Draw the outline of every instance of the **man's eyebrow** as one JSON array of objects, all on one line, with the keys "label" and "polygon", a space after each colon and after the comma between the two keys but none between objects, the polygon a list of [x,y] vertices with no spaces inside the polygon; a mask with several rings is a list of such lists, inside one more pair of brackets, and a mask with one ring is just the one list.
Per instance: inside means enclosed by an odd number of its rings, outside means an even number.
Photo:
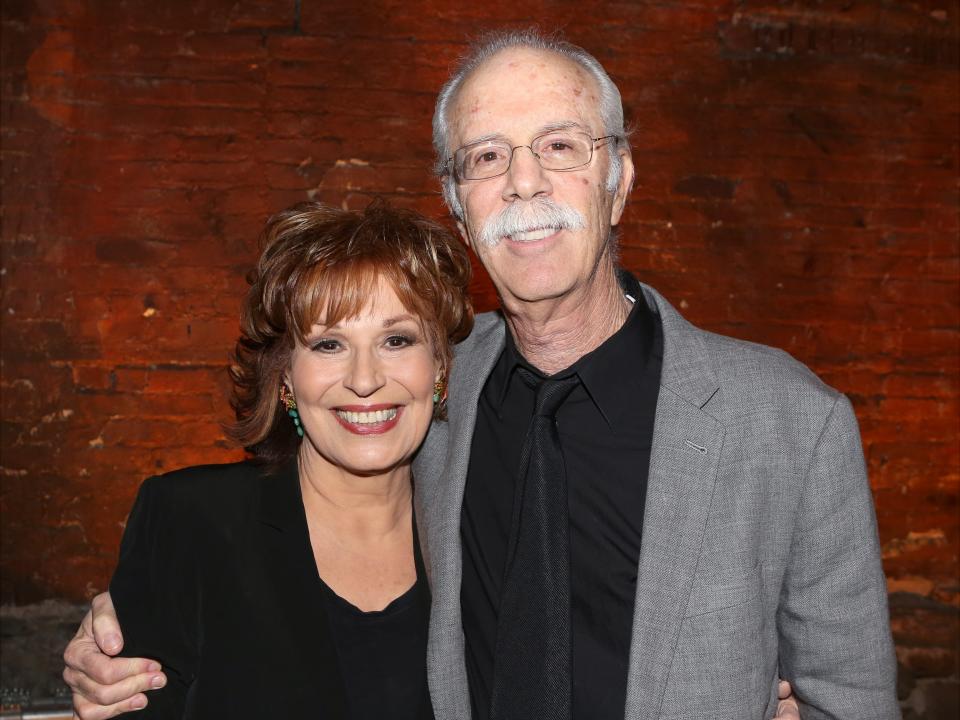
[{"label": "man's eyebrow", "polygon": [[537,133],[537,135],[553,132],[559,130],[566,130],[573,129],[587,131],[587,128],[582,123],[575,121],[561,121],[542,126]]},{"label": "man's eyebrow", "polygon": [[491,133],[486,135],[480,136],[466,142],[460,147],[465,147],[485,142],[497,141],[509,143],[508,139],[505,135],[498,133]]},{"label": "man's eyebrow", "polygon": [[[531,137],[530,140],[541,135],[561,130],[568,130],[572,129],[586,132],[590,132],[583,124],[577,121],[570,120],[549,123],[538,128]],[[497,141],[512,144],[512,140],[501,133],[491,133],[486,135],[480,136],[464,143],[461,147],[465,147],[486,142]]]}]

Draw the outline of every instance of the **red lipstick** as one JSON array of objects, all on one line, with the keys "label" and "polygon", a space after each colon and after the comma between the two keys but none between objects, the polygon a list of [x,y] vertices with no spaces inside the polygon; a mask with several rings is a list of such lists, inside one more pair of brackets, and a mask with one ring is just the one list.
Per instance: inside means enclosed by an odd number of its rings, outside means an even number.
[{"label": "red lipstick", "polygon": [[[366,405],[355,405],[340,406],[331,410],[340,425],[353,434],[366,435],[383,434],[392,429],[398,423],[404,407],[391,404]],[[381,410],[396,410],[395,414],[390,419],[374,422],[354,422],[342,416],[341,412],[356,413],[371,413]]]}]

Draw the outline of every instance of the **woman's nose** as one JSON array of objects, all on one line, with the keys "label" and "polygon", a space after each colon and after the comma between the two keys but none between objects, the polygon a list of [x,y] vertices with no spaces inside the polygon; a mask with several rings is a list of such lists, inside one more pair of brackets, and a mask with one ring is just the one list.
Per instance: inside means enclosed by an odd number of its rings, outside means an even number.
[{"label": "woman's nose", "polygon": [[347,388],[351,390],[359,397],[369,397],[384,385],[385,380],[381,362],[375,353],[357,353],[353,358],[349,372],[344,383]]}]

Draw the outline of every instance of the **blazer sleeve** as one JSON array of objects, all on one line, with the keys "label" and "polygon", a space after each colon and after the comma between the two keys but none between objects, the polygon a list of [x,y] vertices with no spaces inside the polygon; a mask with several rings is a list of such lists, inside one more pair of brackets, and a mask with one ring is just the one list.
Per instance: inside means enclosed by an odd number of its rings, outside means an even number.
[{"label": "blazer sleeve", "polygon": [[781,674],[793,684],[804,720],[836,719],[893,720],[901,717],[896,697],[896,662],[890,630],[885,579],[881,563],[877,526],[856,419],[849,401],[840,395],[829,414],[814,448],[799,509],[777,615]]},{"label": "blazer sleeve", "polygon": [[159,661],[169,681],[163,689],[148,691],[148,706],[135,714],[139,718],[181,718],[184,713],[187,693],[197,670],[199,593],[196,553],[193,549],[195,532],[187,515],[171,496],[171,480],[154,476],[143,483],[129,516],[121,544],[119,562],[110,584],[110,593],[118,615],[124,639],[123,655],[129,657],[147,657]]}]

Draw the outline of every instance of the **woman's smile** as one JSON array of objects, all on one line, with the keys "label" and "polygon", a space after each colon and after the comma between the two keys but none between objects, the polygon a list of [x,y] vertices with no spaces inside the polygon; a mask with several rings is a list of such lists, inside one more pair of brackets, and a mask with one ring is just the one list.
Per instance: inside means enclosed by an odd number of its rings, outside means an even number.
[{"label": "woman's smile", "polygon": [[402,406],[383,404],[371,406],[355,406],[334,408],[333,412],[341,425],[350,432],[361,435],[386,433],[397,425],[403,410]]}]

